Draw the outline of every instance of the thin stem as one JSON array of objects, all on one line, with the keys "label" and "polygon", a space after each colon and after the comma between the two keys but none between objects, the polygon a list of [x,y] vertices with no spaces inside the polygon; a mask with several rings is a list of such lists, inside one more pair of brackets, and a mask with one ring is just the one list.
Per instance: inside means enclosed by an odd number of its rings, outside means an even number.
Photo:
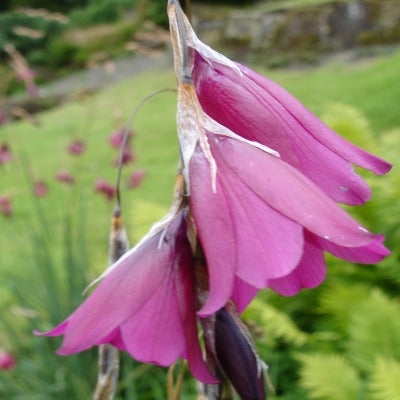
[{"label": "thin stem", "polygon": [[123,142],[121,147],[120,152],[118,163],[118,171],[116,183],[116,196],[117,200],[116,211],[121,209],[121,204],[120,185],[122,168],[123,162],[123,158],[125,150],[128,140],[129,129],[133,122],[133,121],[141,107],[149,100],[159,94],[167,92],[176,92],[177,90],[173,88],[164,88],[151,93],[142,98],[139,103],[135,108],[132,113],[128,123],[125,127],[123,135]]}]

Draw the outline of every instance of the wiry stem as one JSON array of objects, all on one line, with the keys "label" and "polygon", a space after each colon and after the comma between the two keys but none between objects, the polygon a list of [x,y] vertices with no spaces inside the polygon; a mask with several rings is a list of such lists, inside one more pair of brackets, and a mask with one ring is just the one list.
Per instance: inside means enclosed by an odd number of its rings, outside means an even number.
[{"label": "wiry stem", "polygon": [[172,88],[164,88],[151,93],[142,98],[138,104],[133,111],[127,125],[125,127],[123,135],[123,140],[120,152],[118,163],[118,171],[116,183],[116,192],[117,208],[121,210],[121,201],[120,188],[121,174],[123,162],[123,158],[128,139],[129,129],[133,122],[133,121],[141,107],[149,100],[159,94],[167,92],[176,92],[176,89]]}]

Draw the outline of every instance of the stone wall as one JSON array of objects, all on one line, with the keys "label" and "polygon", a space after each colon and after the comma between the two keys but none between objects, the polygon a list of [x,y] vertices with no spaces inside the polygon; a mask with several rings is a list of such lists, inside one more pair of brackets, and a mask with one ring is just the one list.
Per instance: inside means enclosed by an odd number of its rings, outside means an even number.
[{"label": "stone wall", "polygon": [[221,9],[210,8],[208,13],[205,9],[196,9],[194,23],[200,37],[212,46],[229,49],[233,52],[236,57],[249,53],[256,54],[267,52],[271,54],[314,52],[329,52],[370,45],[400,43],[400,0],[333,0],[323,2],[318,6],[279,8],[269,11],[272,1],[262,1],[252,8],[244,9],[225,8]]}]

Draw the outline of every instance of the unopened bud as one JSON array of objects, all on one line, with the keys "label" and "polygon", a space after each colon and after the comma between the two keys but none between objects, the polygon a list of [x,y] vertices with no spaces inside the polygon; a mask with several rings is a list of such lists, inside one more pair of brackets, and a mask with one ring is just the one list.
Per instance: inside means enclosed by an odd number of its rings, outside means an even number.
[{"label": "unopened bud", "polygon": [[225,308],[218,311],[215,315],[214,335],[215,345],[215,350],[217,361],[226,376],[239,395],[242,400],[262,400],[266,399],[261,361],[256,354],[255,350],[246,333],[242,322],[229,311]]}]

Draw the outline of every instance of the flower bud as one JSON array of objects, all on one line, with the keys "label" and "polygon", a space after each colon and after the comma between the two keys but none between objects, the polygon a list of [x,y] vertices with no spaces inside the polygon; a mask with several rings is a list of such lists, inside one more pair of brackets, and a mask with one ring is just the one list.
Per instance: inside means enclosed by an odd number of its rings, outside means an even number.
[{"label": "flower bud", "polygon": [[215,351],[217,360],[221,368],[239,395],[242,400],[264,400],[266,396],[264,385],[261,362],[255,352],[255,350],[245,332],[244,327],[239,319],[234,316],[231,312],[224,308],[215,313]]}]

